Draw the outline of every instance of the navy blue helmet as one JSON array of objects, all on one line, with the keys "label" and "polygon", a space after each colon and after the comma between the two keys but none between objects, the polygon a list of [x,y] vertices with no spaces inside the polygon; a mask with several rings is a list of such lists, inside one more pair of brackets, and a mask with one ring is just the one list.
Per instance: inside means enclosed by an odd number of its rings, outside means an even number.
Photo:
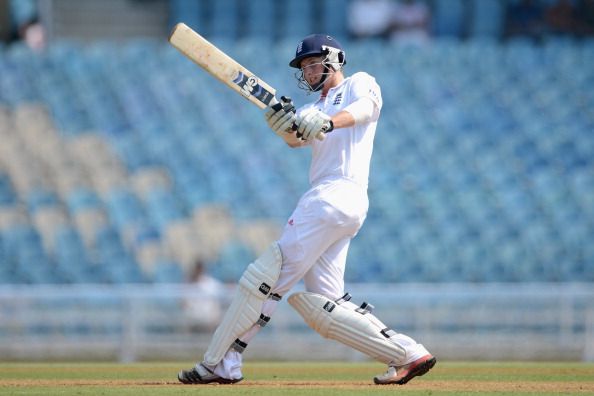
[{"label": "navy blue helmet", "polygon": [[346,59],[344,51],[340,43],[331,36],[323,34],[313,34],[304,38],[297,47],[294,59],[290,61],[289,66],[296,68],[300,68],[300,64],[303,59],[312,56],[327,56],[326,64],[332,67],[336,70],[340,69],[346,63]]}]

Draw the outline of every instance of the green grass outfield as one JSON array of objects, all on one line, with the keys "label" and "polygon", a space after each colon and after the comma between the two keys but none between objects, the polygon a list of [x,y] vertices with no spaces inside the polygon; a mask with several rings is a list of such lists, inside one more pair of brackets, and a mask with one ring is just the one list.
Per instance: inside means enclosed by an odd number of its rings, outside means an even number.
[{"label": "green grass outfield", "polygon": [[193,363],[144,363],[124,364],[102,363],[0,363],[0,395],[67,395],[140,395],[144,396],[161,395],[258,395],[275,396],[314,395],[332,396],[337,395],[499,395],[594,395],[594,363],[557,363],[439,362],[426,376],[416,378],[406,385],[377,386],[372,384],[372,376],[385,370],[383,365],[374,363],[302,362],[297,363],[279,362],[246,362],[244,369],[245,380],[235,385],[182,385],[177,382],[176,375],[179,369],[190,367]]}]

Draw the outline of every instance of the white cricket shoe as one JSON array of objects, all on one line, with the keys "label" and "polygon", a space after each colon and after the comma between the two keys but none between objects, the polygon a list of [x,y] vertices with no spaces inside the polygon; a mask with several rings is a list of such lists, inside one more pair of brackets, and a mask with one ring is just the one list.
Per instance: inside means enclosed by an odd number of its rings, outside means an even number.
[{"label": "white cricket shoe", "polygon": [[394,384],[404,385],[416,376],[421,376],[427,373],[436,363],[436,358],[429,354],[428,354],[408,364],[399,367],[389,366],[388,369],[384,374],[374,377],[374,383],[379,385]]}]

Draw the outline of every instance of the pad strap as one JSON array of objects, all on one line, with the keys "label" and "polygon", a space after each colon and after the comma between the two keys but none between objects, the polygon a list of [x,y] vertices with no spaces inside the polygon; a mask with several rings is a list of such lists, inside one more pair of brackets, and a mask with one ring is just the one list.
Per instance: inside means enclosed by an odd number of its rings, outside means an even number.
[{"label": "pad strap", "polygon": [[343,296],[336,300],[334,301],[339,305],[343,303],[351,300],[351,296],[348,292],[343,295]]},{"label": "pad strap", "polygon": [[373,311],[374,307],[373,305],[366,303],[368,302],[363,302],[360,307],[356,309],[356,313],[357,312],[364,315],[365,314],[370,313]]},{"label": "pad strap", "polygon": [[232,349],[240,353],[243,353],[247,347],[248,344],[244,342],[239,339],[236,339],[232,345]]},{"label": "pad strap", "polygon": [[263,314],[260,314],[260,317],[256,323],[256,324],[260,326],[261,328],[266,326],[269,322],[271,318],[270,317]]},{"label": "pad strap", "polygon": [[280,301],[282,298],[282,296],[276,293],[273,293],[269,295],[269,299],[276,301]]}]

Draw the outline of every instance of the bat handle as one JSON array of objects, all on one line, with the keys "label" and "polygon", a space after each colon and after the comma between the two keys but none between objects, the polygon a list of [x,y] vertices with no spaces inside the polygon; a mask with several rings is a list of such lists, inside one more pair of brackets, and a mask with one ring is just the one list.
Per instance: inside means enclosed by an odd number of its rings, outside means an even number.
[{"label": "bat handle", "polygon": [[[316,134],[316,139],[320,140],[318,141],[323,141],[325,138],[326,131],[319,131],[317,135]],[[293,131],[296,131],[298,127],[297,126],[295,123],[293,123],[292,128]],[[296,135],[299,138],[301,138],[302,134],[298,132]]]},{"label": "bat handle", "polygon": [[296,111],[295,106],[294,106],[290,97],[282,96],[280,101],[275,97],[272,98],[270,102],[270,107],[277,112],[283,109],[287,112],[291,112],[295,113]]},{"label": "bat handle", "polygon": [[283,106],[281,102],[277,102],[271,106],[270,107],[277,112],[283,109]]}]

